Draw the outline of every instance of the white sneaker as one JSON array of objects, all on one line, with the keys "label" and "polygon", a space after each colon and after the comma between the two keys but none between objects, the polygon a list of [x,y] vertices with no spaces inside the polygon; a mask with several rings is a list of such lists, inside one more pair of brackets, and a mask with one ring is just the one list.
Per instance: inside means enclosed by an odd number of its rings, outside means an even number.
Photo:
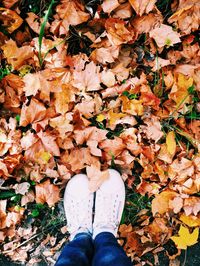
[{"label": "white sneaker", "polygon": [[66,187],[64,195],[64,205],[65,213],[67,221],[67,227],[70,234],[70,240],[72,240],[77,233],[87,232],[92,234],[92,215],[93,211],[94,193],[90,193],[88,186],[89,182],[87,176],[84,174],[77,174],[69,181]]},{"label": "white sneaker", "polygon": [[105,181],[97,191],[96,193],[95,208],[95,214],[93,226],[93,240],[100,232],[110,232],[116,236],[120,222],[124,206],[125,200],[125,188],[124,183],[119,173],[115,170],[109,168],[109,179]]}]

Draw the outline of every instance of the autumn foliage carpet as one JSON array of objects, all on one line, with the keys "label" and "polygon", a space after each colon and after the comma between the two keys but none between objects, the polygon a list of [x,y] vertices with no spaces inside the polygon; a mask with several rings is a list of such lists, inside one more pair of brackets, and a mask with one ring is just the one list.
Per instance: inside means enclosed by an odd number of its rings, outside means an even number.
[{"label": "autumn foliage carpet", "polygon": [[158,265],[160,252],[169,258],[171,265],[179,265],[178,256],[184,250],[198,242],[200,221],[200,107],[199,99],[200,89],[200,37],[199,33],[200,15],[200,0],[111,0],[97,1],[63,0],[59,1],[29,0],[2,0],[0,4],[0,135],[0,246],[2,255],[14,261],[31,265],[44,261],[48,265],[54,265],[57,257],[68,236],[62,201],[63,192],[68,180],[76,173],[84,172],[88,175],[91,191],[95,191],[108,176],[108,168],[115,168],[121,173],[126,185],[127,194],[126,205],[119,231],[119,240],[135,265]]}]

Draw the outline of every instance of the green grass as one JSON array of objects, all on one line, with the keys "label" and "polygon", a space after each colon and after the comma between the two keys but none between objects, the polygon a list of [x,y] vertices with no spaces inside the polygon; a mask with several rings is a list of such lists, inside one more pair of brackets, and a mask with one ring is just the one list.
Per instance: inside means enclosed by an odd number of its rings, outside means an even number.
[{"label": "green grass", "polygon": [[145,195],[146,196],[143,196],[138,193],[133,189],[135,188],[129,189],[131,188],[126,188],[126,201],[124,210],[121,222],[121,224],[130,224],[135,225],[137,222],[138,216],[137,216],[140,211],[146,209],[148,214],[150,215],[151,209],[151,203],[152,199]]}]

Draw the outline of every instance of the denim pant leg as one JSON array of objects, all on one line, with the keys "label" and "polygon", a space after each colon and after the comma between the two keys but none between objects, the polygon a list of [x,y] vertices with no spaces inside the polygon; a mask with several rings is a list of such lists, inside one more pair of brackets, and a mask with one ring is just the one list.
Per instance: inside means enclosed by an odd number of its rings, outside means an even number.
[{"label": "denim pant leg", "polygon": [[95,254],[93,259],[92,266],[132,266],[132,264],[130,260],[123,249],[118,243],[115,237],[112,233],[106,232],[102,232],[95,237],[94,244]]},{"label": "denim pant leg", "polygon": [[91,264],[92,259],[94,251],[93,241],[91,235],[87,233],[80,233],[75,236],[75,238],[64,247],[55,265],[56,266],[90,266]]}]

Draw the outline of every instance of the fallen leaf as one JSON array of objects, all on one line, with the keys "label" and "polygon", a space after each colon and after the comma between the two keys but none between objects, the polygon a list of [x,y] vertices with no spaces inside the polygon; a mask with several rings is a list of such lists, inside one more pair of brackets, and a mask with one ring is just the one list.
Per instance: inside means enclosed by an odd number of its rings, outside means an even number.
[{"label": "fallen leaf", "polygon": [[90,62],[90,63],[86,65],[85,69],[82,71],[74,71],[73,74],[73,86],[77,88],[82,92],[92,91],[96,91],[100,89],[101,88],[100,83],[101,82],[100,79],[99,67],[94,64],[94,62]]},{"label": "fallen leaf", "polygon": [[3,26],[7,29],[9,33],[11,33],[21,26],[21,25],[23,22],[22,18],[14,11],[9,9],[3,8],[1,6],[0,11],[0,19],[3,23]]},{"label": "fallen leaf", "polygon": [[30,187],[30,184],[27,182],[23,182],[19,184],[16,184],[14,187],[16,195],[17,194],[25,195],[28,191]]},{"label": "fallen leaf", "polygon": [[199,233],[199,229],[197,227],[191,234],[188,229],[189,228],[187,228],[182,225],[181,224],[178,234],[180,235],[178,236],[172,236],[171,238],[179,249],[184,249],[186,250],[188,246],[191,246],[197,243]]},{"label": "fallen leaf", "polygon": [[170,133],[169,131],[166,137],[166,140],[167,150],[170,154],[170,155],[174,156],[176,151],[176,144],[175,135],[174,131],[170,131]]},{"label": "fallen leaf", "polygon": [[181,214],[180,218],[179,218],[182,222],[190,227],[195,227],[200,226],[200,218],[197,217],[193,215],[188,215],[188,216],[184,214]]},{"label": "fallen leaf", "polygon": [[152,201],[152,212],[154,217],[157,214],[155,213],[163,214],[169,211],[169,202],[175,198],[178,194],[174,191],[170,190],[166,190],[168,191],[164,191],[157,195],[155,197]]},{"label": "fallen leaf", "polygon": [[59,197],[60,192],[59,188],[55,185],[51,184],[49,179],[44,182],[40,184],[36,184],[35,189],[36,193],[36,197],[35,199],[37,203],[42,203],[42,204],[46,203],[51,207],[53,207],[60,199],[60,195]]},{"label": "fallen leaf", "polygon": [[87,175],[89,179],[89,188],[91,192],[95,192],[101,185],[103,182],[109,178],[109,174],[108,170],[104,171],[99,170],[99,168],[94,165],[90,165],[92,166],[87,166],[86,169]]},{"label": "fallen leaf", "polygon": [[150,37],[154,39],[156,42],[159,48],[161,48],[165,46],[172,46],[177,43],[181,42],[180,35],[180,34],[174,31],[173,31],[172,27],[164,24],[161,24],[160,26],[153,29],[149,32]]},{"label": "fallen leaf", "polygon": [[139,16],[143,15],[145,13],[149,13],[154,7],[157,0],[149,0],[151,1],[143,0],[129,0],[129,1],[131,5]]},{"label": "fallen leaf", "polygon": [[45,118],[46,113],[46,109],[44,105],[36,99],[34,98],[32,98],[30,103],[28,106],[25,104],[22,106],[20,120],[20,126],[24,126],[24,127],[31,123],[38,121],[40,121]]},{"label": "fallen leaf", "polygon": [[126,27],[126,25],[124,21],[119,19],[110,18],[106,20],[105,26],[107,33],[108,38],[111,44],[116,46],[122,44],[122,43],[126,43],[133,40],[135,36],[135,33],[133,29],[131,28]]},{"label": "fallen leaf", "polygon": [[17,70],[22,66],[26,64],[26,62],[27,62],[32,59],[34,55],[33,50],[33,48],[27,45],[28,46],[25,46],[18,48],[15,42],[11,39],[5,43],[1,48],[3,51],[4,55],[8,62],[8,63],[12,65],[13,69]]},{"label": "fallen leaf", "polygon": [[113,11],[113,10],[119,6],[119,4],[118,0],[104,0],[102,5],[101,5],[103,10],[105,13],[109,13]]}]

